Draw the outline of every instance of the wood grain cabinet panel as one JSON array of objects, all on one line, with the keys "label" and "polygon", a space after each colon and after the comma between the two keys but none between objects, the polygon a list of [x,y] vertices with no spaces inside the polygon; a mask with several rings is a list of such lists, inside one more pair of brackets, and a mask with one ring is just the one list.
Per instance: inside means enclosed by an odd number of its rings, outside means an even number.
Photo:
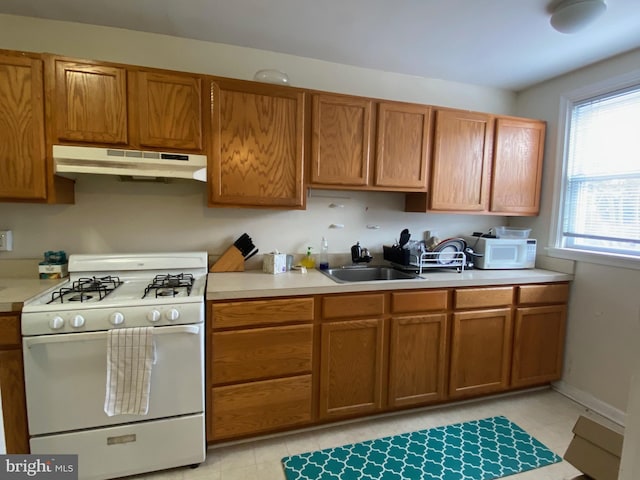
[{"label": "wood grain cabinet panel", "polygon": [[337,418],[375,412],[381,408],[382,402],[383,361],[385,350],[383,342],[384,334],[382,319],[364,319],[321,324],[321,333],[319,415],[321,419]]},{"label": "wood grain cabinet panel", "polygon": [[25,57],[5,55],[0,55],[0,200],[8,199],[21,200],[45,200],[47,196],[47,171],[45,149],[43,87],[43,68],[41,60]]},{"label": "wood grain cabinet panel", "polygon": [[312,104],[312,123],[311,166],[310,183],[332,186],[366,186],[369,182],[370,160],[370,147],[372,127],[372,100],[366,98],[324,94],[313,95]]},{"label": "wood grain cabinet panel", "polygon": [[364,294],[326,296],[322,298],[322,315],[323,319],[328,320],[382,315],[385,307],[385,295],[382,293],[368,293]]},{"label": "wood grain cabinet panel", "polygon": [[212,404],[209,410],[208,421],[211,432],[211,440],[221,440],[242,436],[260,434],[298,425],[303,425],[311,421],[312,395],[312,382],[311,375],[304,375],[296,377],[277,379],[213,388],[210,396]]},{"label": "wood grain cabinet panel", "polygon": [[288,87],[222,80],[213,82],[213,148],[209,181],[210,202],[211,206],[226,205],[293,208],[304,208],[303,173],[304,141],[305,92]]},{"label": "wood grain cabinet panel", "polygon": [[52,113],[55,125],[55,137],[60,141],[121,145],[126,145],[128,141],[127,78],[127,70],[123,67],[109,66],[97,63],[87,63],[54,59],[55,85]]},{"label": "wood grain cabinet panel", "polygon": [[490,212],[512,215],[538,215],[539,209],[544,147],[545,123],[540,121],[512,118],[497,118],[496,123],[493,162],[490,207]]},{"label": "wood grain cabinet panel", "polygon": [[569,297],[569,283],[555,283],[557,284],[533,285],[524,285],[518,287],[518,298],[517,303],[518,305],[529,304],[543,304],[566,303]]},{"label": "wood grain cabinet panel", "polygon": [[436,110],[433,156],[430,178],[429,210],[480,212],[488,210],[491,151],[493,143],[493,133],[492,118],[489,114],[452,110]]},{"label": "wood grain cabinet panel", "polygon": [[492,307],[511,305],[513,301],[513,286],[501,286],[499,287],[482,287],[474,288],[456,289],[454,293],[454,309],[460,309]]},{"label": "wood grain cabinet panel", "polygon": [[236,331],[213,332],[212,337],[212,381],[214,385],[306,373],[311,373],[312,367],[313,325],[308,325],[271,327]]},{"label": "wood grain cabinet panel", "polygon": [[426,191],[428,170],[428,157],[430,149],[431,108],[427,106],[394,102],[380,102],[378,106],[377,119],[377,132],[374,186],[382,187],[400,188],[405,191],[411,190]]},{"label": "wood grain cabinet panel", "polygon": [[29,453],[29,439],[27,423],[26,404],[20,330],[20,318],[16,315],[2,315],[0,317],[0,390],[2,394],[2,406],[4,426],[6,453],[11,454],[24,454]]},{"label": "wood grain cabinet panel", "polygon": [[216,303],[209,303],[213,329],[231,328],[300,322],[312,322],[314,313],[314,299],[310,297],[303,297],[299,298],[259,300]]},{"label": "wood grain cabinet panel", "polygon": [[512,354],[512,316],[510,308],[482,310],[463,312],[454,312],[453,317],[449,393],[452,398],[457,398],[500,391],[508,388]]},{"label": "wood grain cabinet panel", "polygon": [[413,313],[446,310],[449,305],[449,290],[426,289],[418,291],[396,291],[391,293],[391,312],[395,314],[402,313]]},{"label": "wood grain cabinet panel", "polygon": [[139,142],[142,147],[156,147],[174,150],[186,150],[198,152],[203,151],[202,130],[203,123],[202,112],[202,80],[197,76],[139,71],[132,75],[135,79],[135,95],[133,95],[132,108],[137,110],[139,127]]},{"label": "wood grain cabinet panel", "polygon": [[446,380],[448,331],[447,314],[437,314],[391,318],[388,405],[394,407],[423,404],[430,402],[442,400],[446,396],[445,385]]},{"label": "wood grain cabinet panel", "polygon": [[562,374],[566,317],[566,305],[561,305],[518,308],[516,311],[514,333],[513,362],[511,384],[515,387],[522,387],[548,383],[560,379]]}]

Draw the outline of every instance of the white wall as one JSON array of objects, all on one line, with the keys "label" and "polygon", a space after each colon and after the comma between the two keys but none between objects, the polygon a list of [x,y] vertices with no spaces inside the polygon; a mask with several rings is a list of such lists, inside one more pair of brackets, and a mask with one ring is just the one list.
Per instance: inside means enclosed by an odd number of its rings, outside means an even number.
[{"label": "white wall", "polygon": [[[575,268],[575,280],[572,286],[569,311],[565,368],[563,379],[564,387],[611,408],[613,414],[626,412],[631,374],[634,368],[634,352],[638,347],[638,340],[634,326],[640,307],[640,270],[611,267],[578,261]],[[526,90],[518,95],[516,111],[518,115],[540,118],[547,120],[547,133],[541,209],[541,215],[535,219],[515,220],[514,224],[525,222],[534,227],[541,248],[548,244],[552,212],[556,165],[560,153],[558,142],[558,126],[560,97],[571,91],[639,69],[640,63],[640,49],[631,52],[557,78]]]},{"label": "white wall", "polygon": [[[211,254],[219,254],[244,231],[250,234],[262,253],[274,249],[303,254],[308,244],[318,249],[322,235],[327,236],[331,252],[347,252],[356,240],[375,252],[396,239],[403,228],[408,227],[416,239],[421,239],[423,230],[435,230],[443,238],[487,229],[497,223],[504,224],[504,218],[464,215],[431,215],[403,212],[404,195],[395,193],[336,192],[334,202],[344,204],[344,208],[329,209],[331,199],[314,196],[308,199],[307,211],[287,211],[206,207],[205,185],[186,181],[169,184],[121,183],[115,177],[81,176],[76,183],[76,204],[70,206],[0,203],[0,228],[14,230],[14,251],[0,253],[0,259],[41,257],[43,251],[63,249],[70,253],[87,253],[192,249],[205,249]],[[508,91],[365,69],[250,49],[110,28],[5,15],[0,15],[0,48],[62,54],[77,57],[250,79],[258,69],[277,68],[287,72],[294,86],[497,113],[513,113],[515,95]],[[344,230],[328,229],[331,223],[345,224]],[[381,225],[379,230],[366,229],[370,225]],[[315,195],[329,195],[316,190]]]}]

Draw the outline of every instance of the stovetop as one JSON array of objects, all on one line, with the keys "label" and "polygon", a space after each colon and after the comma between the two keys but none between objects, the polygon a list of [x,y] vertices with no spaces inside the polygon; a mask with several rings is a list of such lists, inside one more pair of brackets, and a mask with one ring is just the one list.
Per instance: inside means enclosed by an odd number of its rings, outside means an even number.
[{"label": "stovetop", "polygon": [[207,272],[207,252],[189,252],[174,254],[74,255],[69,256],[70,280],[26,302],[23,308],[22,319],[23,335],[59,333],[71,333],[137,326],[158,326],[176,324],[199,323],[204,320],[204,300]]}]

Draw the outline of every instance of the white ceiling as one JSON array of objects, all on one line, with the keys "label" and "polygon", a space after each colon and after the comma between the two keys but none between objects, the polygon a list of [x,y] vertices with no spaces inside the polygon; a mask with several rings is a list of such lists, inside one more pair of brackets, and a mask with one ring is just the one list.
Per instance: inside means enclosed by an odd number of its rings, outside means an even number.
[{"label": "white ceiling", "polygon": [[204,0],[1,0],[0,13],[21,15],[117,27],[248,47],[381,70],[515,90],[519,90],[544,80],[640,46],[640,0],[607,0],[608,8],[604,16],[584,30],[573,35],[561,34],[551,28],[546,10],[550,0]]}]

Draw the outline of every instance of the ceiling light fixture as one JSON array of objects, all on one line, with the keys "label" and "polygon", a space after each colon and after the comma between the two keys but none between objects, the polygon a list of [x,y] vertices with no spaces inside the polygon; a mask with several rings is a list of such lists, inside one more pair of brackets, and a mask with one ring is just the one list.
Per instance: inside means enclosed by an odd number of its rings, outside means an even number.
[{"label": "ceiling light fixture", "polygon": [[554,29],[562,33],[574,33],[584,28],[590,24],[603,14],[606,10],[607,6],[604,0],[556,0],[549,5],[549,11],[551,14],[550,22]]}]

